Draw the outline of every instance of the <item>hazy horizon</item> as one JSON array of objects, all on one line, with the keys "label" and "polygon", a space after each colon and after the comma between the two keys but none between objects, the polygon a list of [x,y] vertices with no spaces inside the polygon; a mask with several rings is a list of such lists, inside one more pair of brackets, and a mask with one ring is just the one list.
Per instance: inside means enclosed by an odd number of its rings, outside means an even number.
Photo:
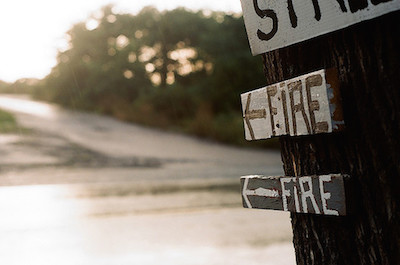
[{"label": "hazy horizon", "polygon": [[160,10],[173,9],[179,7],[185,7],[192,10],[207,9],[218,11],[233,12],[241,12],[240,4],[239,0],[231,1],[225,0],[217,1],[205,0],[200,2],[196,1],[171,0],[167,1],[153,0],[139,0],[135,1],[121,0],[97,0],[79,1],[75,0],[63,1],[38,0],[33,2],[26,0],[14,0],[0,5],[4,12],[0,19],[0,31],[7,40],[2,43],[2,49],[0,49],[0,57],[2,61],[0,65],[0,80],[11,83],[22,78],[36,78],[40,79],[45,77],[56,63],[56,59],[57,51],[66,47],[67,41],[64,34],[75,24],[95,15],[104,6],[110,4],[114,5],[116,12],[131,13],[138,13],[143,7],[151,5]]}]

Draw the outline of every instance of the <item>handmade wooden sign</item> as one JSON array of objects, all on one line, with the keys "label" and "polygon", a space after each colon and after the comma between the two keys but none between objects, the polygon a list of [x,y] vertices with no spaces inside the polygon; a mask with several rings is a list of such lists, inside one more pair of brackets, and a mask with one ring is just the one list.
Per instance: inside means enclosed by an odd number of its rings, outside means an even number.
[{"label": "handmade wooden sign", "polygon": [[274,136],[287,135],[296,136],[323,133],[329,133],[342,130],[344,127],[343,117],[340,102],[339,84],[336,71],[332,69],[328,70],[321,70],[276,84],[261,88],[241,95],[244,122],[245,126],[245,136],[247,140],[267,139]]},{"label": "handmade wooden sign", "polygon": [[263,0],[241,0],[245,24],[247,33],[253,55],[259,54],[287,46],[327,33],[344,28],[359,22],[377,17],[390,12],[400,9],[400,0],[309,0],[297,1],[289,0],[285,1]]},{"label": "handmade wooden sign", "polygon": [[295,177],[281,177],[251,176],[245,176],[241,178],[243,205],[246,208],[269,209],[287,211],[301,213],[310,213],[328,215],[346,215],[345,191],[344,186],[344,177],[348,177],[347,175],[333,174],[328,175]]}]

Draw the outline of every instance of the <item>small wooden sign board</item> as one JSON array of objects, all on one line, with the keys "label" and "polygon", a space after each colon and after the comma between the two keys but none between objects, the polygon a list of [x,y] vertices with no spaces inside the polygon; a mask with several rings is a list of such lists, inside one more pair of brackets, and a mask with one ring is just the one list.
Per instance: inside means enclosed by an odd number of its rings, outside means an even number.
[{"label": "small wooden sign board", "polygon": [[281,177],[251,176],[245,176],[241,178],[243,205],[246,208],[269,209],[302,213],[309,213],[327,215],[341,216],[346,215],[346,206],[345,199],[344,178],[348,175],[332,174],[327,175],[295,177]]},{"label": "small wooden sign board", "polygon": [[400,0],[308,0],[296,1],[290,0],[284,1],[262,0],[241,0],[244,20],[248,37],[253,55],[270,51],[313,38],[323,34],[338,30],[359,22],[377,17],[400,9]]},{"label": "small wooden sign board", "polygon": [[330,69],[328,70],[321,70],[282,82],[258,89],[241,95],[244,124],[245,124],[245,138],[248,140],[267,139],[275,136],[286,135],[296,136],[301,135],[307,135],[321,133],[329,133],[342,130],[344,128],[344,124],[340,101],[339,83],[336,70]]}]

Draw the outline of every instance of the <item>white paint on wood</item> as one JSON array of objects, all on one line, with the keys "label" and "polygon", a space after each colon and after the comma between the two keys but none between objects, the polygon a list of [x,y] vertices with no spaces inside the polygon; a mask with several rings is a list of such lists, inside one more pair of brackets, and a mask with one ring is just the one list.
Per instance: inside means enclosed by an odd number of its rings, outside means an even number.
[{"label": "white paint on wood", "polygon": [[244,194],[248,196],[249,195],[263,196],[268,197],[277,197],[279,196],[278,192],[274,190],[261,188],[258,188],[254,190],[248,190],[244,191]]},{"label": "white paint on wood", "polygon": [[[312,181],[311,177],[301,177],[300,179],[299,177],[299,182],[300,186],[302,203],[303,211],[304,213],[308,213],[307,198],[309,198],[314,208],[314,212],[318,214],[320,214],[321,213],[319,209],[313,193],[313,188]],[[306,190],[305,186],[303,185],[307,183],[308,190]]]},{"label": "white paint on wood", "polygon": [[344,179],[348,175],[334,174],[329,175],[292,177],[268,177],[255,175],[242,177],[243,192],[242,190],[244,206],[248,208],[267,209],[271,209],[303,213],[308,213],[330,215],[337,216],[346,214],[346,205],[345,198]]},{"label": "white paint on wood", "polygon": [[[288,189],[286,189],[285,185],[286,183],[295,182],[296,180],[296,178],[291,178],[285,177],[287,178],[281,178],[280,180],[282,193],[283,209],[284,211],[288,211],[288,203],[287,198],[291,196],[290,190]],[[297,193],[296,190],[295,193]],[[297,204],[296,207],[297,209]],[[297,200],[298,202],[298,199]]]},{"label": "white paint on wood", "polygon": [[296,212],[301,212],[299,201],[297,188],[296,186],[292,187],[294,188],[294,192],[295,206]]},{"label": "white paint on wood", "polygon": [[[253,190],[248,189],[249,178],[252,176],[249,176],[249,177],[245,179],[245,182],[243,186],[242,194],[246,203],[248,208],[252,208],[252,206],[249,200],[248,201],[248,196],[254,196],[273,197],[278,197],[280,196],[277,190],[261,188],[262,187],[257,188]],[[251,177],[255,178],[257,177],[259,177],[255,175]]]},{"label": "white paint on wood", "polygon": [[333,102],[333,92],[329,91],[337,88],[332,88],[331,84],[327,83],[327,75],[325,70],[321,70],[255,90],[241,95],[243,115],[245,127],[245,138],[248,140],[267,139],[275,136],[286,135],[294,136],[321,133],[329,133],[339,129],[339,125],[343,124],[343,120],[334,120],[335,111],[338,109],[337,102]]},{"label": "white paint on wood", "polygon": [[274,50],[337,30],[344,28],[356,23],[383,15],[396,10],[400,10],[400,0],[373,1],[367,0],[303,0],[299,1],[289,0],[284,1],[270,0],[241,0],[245,24],[252,52],[254,55]]},{"label": "white paint on wood", "polygon": [[246,193],[248,189],[248,186],[250,175],[248,179],[247,177],[244,181],[243,189],[242,191],[242,195],[246,203],[247,207],[248,208],[252,208],[252,206],[248,198],[248,195]]},{"label": "white paint on wood", "polygon": [[327,192],[324,191],[324,183],[329,182],[331,182],[332,179],[330,175],[323,175],[319,177],[319,182],[320,192],[323,210],[324,214],[330,215],[334,215],[339,216],[339,214],[337,210],[328,209],[327,202],[331,197],[331,193]]}]

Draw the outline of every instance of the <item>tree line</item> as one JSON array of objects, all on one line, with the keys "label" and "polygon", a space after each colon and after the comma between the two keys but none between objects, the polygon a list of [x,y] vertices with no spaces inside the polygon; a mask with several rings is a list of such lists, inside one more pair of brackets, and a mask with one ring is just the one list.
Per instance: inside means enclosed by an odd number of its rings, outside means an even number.
[{"label": "tree line", "polygon": [[35,84],[33,92],[36,98],[53,101],[66,107],[98,112],[116,117],[121,120],[178,131],[229,143],[243,143],[243,122],[240,101],[240,93],[261,86],[265,83],[260,58],[251,56],[242,18],[240,15],[208,11],[191,11],[181,8],[169,11],[160,11],[153,7],[146,7],[135,15],[114,12],[112,5],[101,8],[101,17],[93,17],[75,25],[67,32],[69,48],[58,53],[57,64],[49,75]]}]

